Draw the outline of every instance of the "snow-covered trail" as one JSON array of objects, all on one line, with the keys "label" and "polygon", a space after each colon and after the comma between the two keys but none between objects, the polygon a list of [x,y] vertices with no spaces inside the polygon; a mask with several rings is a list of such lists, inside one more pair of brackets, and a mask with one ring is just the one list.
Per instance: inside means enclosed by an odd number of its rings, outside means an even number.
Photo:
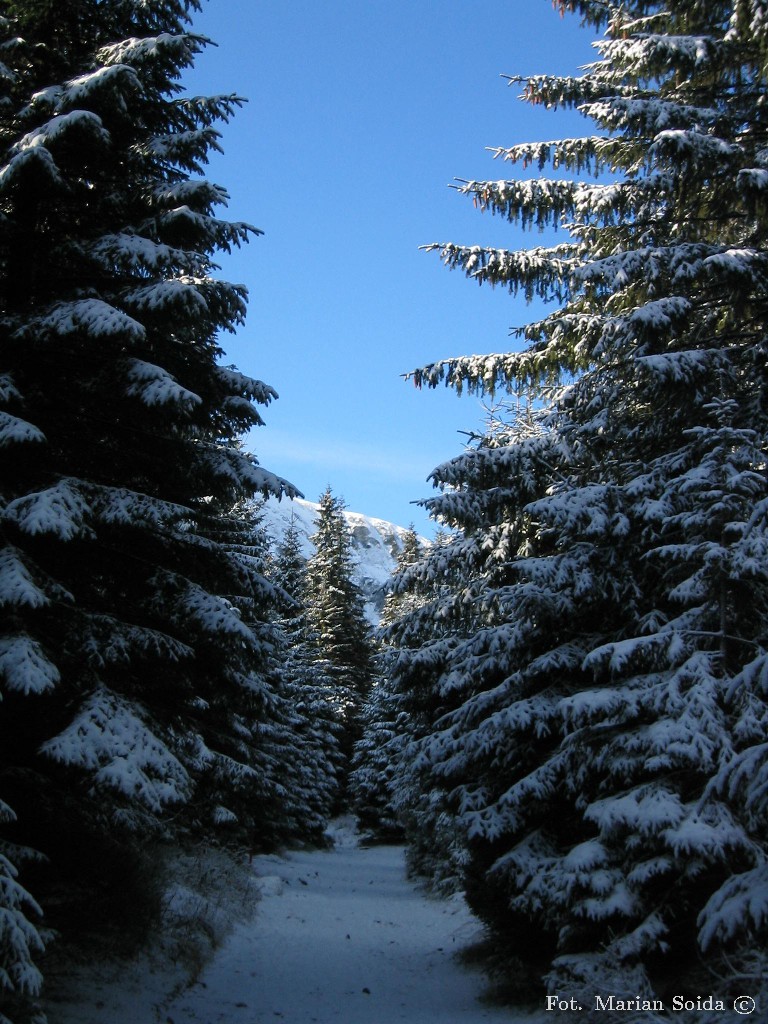
[{"label": "snow-covered trail", "polygon": [[403,850],[391,847],[359,848],[341,834],[332,851],[292,853],[286,857],[260,857],[254,863],[263,893],[254,920],[237,928],[196,983],[164,1009],[163,1020],[177,1024],[340,1024],[470,1024],[483,1021],[512,1022],[519,1019],[509,1011],[477,1002],[483,979],[455,963],[454,954],[477,934],[478,924],[458,898],[446,901],[425,898],[405,878]]}]

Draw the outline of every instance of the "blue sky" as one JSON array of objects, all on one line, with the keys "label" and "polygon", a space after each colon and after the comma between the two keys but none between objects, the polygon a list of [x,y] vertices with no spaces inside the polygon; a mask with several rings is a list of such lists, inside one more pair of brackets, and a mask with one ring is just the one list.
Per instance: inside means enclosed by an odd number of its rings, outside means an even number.
[{"label": "blue sky", "polygon": [[240,252],[222,258],[222,277],[248,285],[250,299],[247,325],[224,339],[225,361],[275,387],[281,399],[262,412],[267,424],[249,435],[248,444],[263,466],[291,480],[313,501],[329,484],[351,509],[431,532],[425,512],[412,503],[433,493],[427,479],[434,466],[462,452],[467,432],[480,427],[486,414],[479,399],[443,390],[417,392],[402,373],[448,356],[508,350],[510,327],[532,320],[536,312],[504,291],[478,287],[418,246],[443,241],[521,248],[542,242],[475,208],[448,186],[457,178],[496,179],[509,176],[512,168],[494,160],[485,148],[589,132],[589,124],[579,117],[528,108],[501,75],[573,71],[594,58],[590,35],[573,16],[561,20],[547,0],[385,0],[207,0],[192,28],[215,41],[184,82],[192,93],[238,93],[250,100],[223,133],[223,154],[212,159],[208,176],[230,191],[229,218],[247,221],[266,232]]}]

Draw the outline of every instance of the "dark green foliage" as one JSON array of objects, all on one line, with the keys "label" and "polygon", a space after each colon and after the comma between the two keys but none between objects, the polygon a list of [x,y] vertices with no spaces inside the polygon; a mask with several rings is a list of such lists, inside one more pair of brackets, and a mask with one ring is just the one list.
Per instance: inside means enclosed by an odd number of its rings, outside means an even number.
[{"label": "dark green foliage", "polygon": [[479,207],[524,225],[565,227],[567,241],[518,253],[441,244],[442,259],[472,278],[556,302],[556,311],[518,332],[529,343],[525,351],[453,359],[418,370],[416,383],[515,394],[519,405],[465,453],[434,472],[443,494],[426,504],[461,536],[438,555],[430,553],[409,575],[425,587],[446,581],[449,589],[394,624],[390,636],[401,647],[393,684],[413,708],[423,708],[423,735],[410,748],[413,828],[427,834],[442,820],[461,836],[458,856],[443,849],[441,862],[459,862],[470,902],[551,992],[649,991],[701,963],[743,987],[740,971],[758,988],[766,931],[766,623],[768,616],[765,353],[768,318],[765,88],[768,12],[764,0],[561,4],[607,29],[595,63],[578,79],[544,75],[523,80],[523,99],[544,106],[576,106],[595,123],[587,137],[501,148],[495,154],[508,163],[558,171],[549,177],[466,183],[462,189]]},{"label": "dark green foliage", "polygon": [[329,487],[320,499],[316,534],[312,538],[315,550],[308,563],[306,577],[305,600],[308,623],[327,663],[330,683],[328,699],[342,728],[340,739],[341,749],[348,769],[353,747],[361,732],[360,714],[362,706],[370,691],[374,669],[369,625],[365,617],[363,595],[352,579],[351,540],[343,514],[344,502],[333,496]]},{"label": "dark green foliage", "polygon": [[[0,637],[0,790],[18,814],[11,838],[44,851],[54,867],[76,832],[141,846],[143,836],[186,830],[209,836],[215,827],[238,841],[258,841],[260,802],[273,798],[258,733],[271,718],[269,591],[257,559],[215,536],[210,519],[252,493],[293,490],[240,449],[237,437],[261,419],[255,407],[277,397],[271,388],[221,365],[220,333],[234,330],[245,317],[245,290],[215,278],[215,257],[257,233],[250,226],[217,218],[227,193],[200,176],[218,132],[240,104],[238,97],[194,98],[184,95],[179,79],[204,44],[188,31],[188,12],[198,4],[181,0],[79,0],[63,4],[40,2],[0,4],[0,363],[0,608],[4,617]],[[2,947],[4,963],[13,967],[14,950]],[[13,913],[28,905],[14,896]]]},{"label": "dark green foliage", "polygon": [[290,801],[296,806],[295,815],[302,823],[303,838],[322,844],[330,813],[338,804],[344,766],[339,740],[343,730],[331,699],[333,685],[331,667],[312,628],[305,604],[306,584],[306,563],[301,553],[298,532],[292,521],[275,553],[273,571],[274,581],[281,591],[282,607],[279,622],[282,641],[280,662],[277,668],[279,694],[290,710],[291,756],[284,761],[283,770],[292,776],[286,788]]},{"label": "dark green foliage", "polygon": [[[390,684],[391,671],[397,654],[385,644],[379,642],[377,656],[377,679],[362,710],[363,734],[355,745],[350,782],[353,807],[363,834],[375,841],[391,841],[403,838],[403,829],[394,805],[397,776],[396,768],[408,728],[408,715],[400,709],[398,698]],[[405,569],[419,560],[422,552],[421,542],[412,524],[404,536],[393,579],[393,585],[386,595],[381,624],[384,629],[418,601],[412,594],[397,592],[397,581]]]}]

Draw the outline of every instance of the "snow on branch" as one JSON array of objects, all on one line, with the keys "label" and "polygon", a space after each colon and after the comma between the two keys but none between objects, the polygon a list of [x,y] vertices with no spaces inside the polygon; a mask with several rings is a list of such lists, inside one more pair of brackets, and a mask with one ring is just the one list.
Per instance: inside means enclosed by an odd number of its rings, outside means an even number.
[{"label": "snow on branch", "polygon": [[0,411],[0,448],[13,444],[24,443],[40,443],[46,441],[46,437],[40,429],[28,422],[3,411]]},{"label": "snow on branch", "polygon": [[502,353],[483,356],[472,356],[443,360],[415,370],[405,376],[412,380],[416,388],[420,389],[425,385],[433,389],[443,382],[449,387],[453,387],[460,393],[465,385],[470,393],[486,393],[493,394],[499,384],[516,381],[522,361],[522,356],[516,353]]},{"label": "snow on branch", "polygon": [[190,409],[200,405],[203,401],[200,397],[182,386],[163,368],[139,359],[130,359],[127,377],[129,383],[125,393],[129,396],[138,397],[143,404],[149,407],[172,405],[182,408]]},{"label": "snow on branch", "polygon": [[173,268],[183,268],[192,273],[201,273],[209,268],[208,260],[199,254],[164,244],[143,235],[131,232],[106,233],[90,244],[86,251],[88,255],[110,270],[116,263],[119,268],[137,272],[145,271],[154,274]]},{"label": "snow on branch", "polygon": [[171,522],[189,518],[192,513],[187,506],[166,501],[150,495],[124,488],[88,484],[86,488],[90,507],[95,520],[110,525],[134,526],[141,524],[155,529]]},{"label": "snow on branch", "polygon": [[97,58],[107,66],[115,66],[126,65],[136,67],[162,59],[176,61],[189,59],[202,48],[198,38],[186,33],[175,34],[169,33],[162,33],[156,36],[139,38],[132,37],[102,48],[97,52]]},{"label": "snow on branch", "polygon": [[138,144],[139,155],[161,161],[173,165],[183,166],[200,174],[211,150],[222,152],[220,144],[220,133],[213,127],[205,126],[181,130],[151,137],[147,141]]},{"label": "snow on branch", "polygon": [[123,299],[127,307],[140,314],[153,313],[171,314],[176,316],[183,315],[189,318],[205,318],[209,312],[208,305],[199,287],[208,283],[206,278],[197,279],[186,277],[173,280],[157,281],[125,293]]},{"label": "snow on branch", "polygon": [[683,242],[666,246],[645,246],[630,250],[616,252],[606,256],[592,259],[573,269],[574,287],[582,287],[588,284],[601,285],[612,290],[625,287],[632,281],[642,281],[648,283],[671,282],[671,286],[675,287],[690,281],[703,273],[706,258],[721,252],[722,246],[704,243]]},{"label": "snow on branch", "polygon": [[[262,234],[260,230],[244,222],[231,222],[218,219],[207,214],[194,211],[187,205],[183,204],[173,209],[161,212],[156,218],[157,226],[162,230],[170,230],[177,232],[194,233],[198,239],[198,244],[205,248],[218,249],[230,252],[233,246],[238,247],[248,241],[250,236]],[[164,152],[166,157],[172,155],[158,142],[158,152]],[[149,234],[152,225],[148,223],[144,226]]]},{"label": "snow on branch", "polygon": [[562,304],[569,295],[568,278],[579,263],[576,246],[567,244],[551,247],[537,247],[529,250],[513,251],[486,248],[478,246],[462,246],[451,243],[434,243],[420,247],[426,252],[438,251],[443,262],[449,269],[461,269],[470,278],[480,283],[505,284],[514,295],[522,291],[528,301],[538,297],[548,301],[555,300]]},{"label": "snow on branch", "polygon": [[125,622],[112,616],[93,613],[89,618],[81,643],[81,651],[88,664],[100,670],[109,665],[130,664],[135,660],[137,654],[144,658],[153,658],[161,662],[173,664],[193,658],[195,653],[192,647],[178,639],[158,630]]},{"label": "snow on branch", "polygon": [[[768,742],[757,742],[735,755],[714,780],[713,789],[727,793],[730,800],[741,803],[755,822],[763,821],[768,807]],[[763,721],[760,725],[762,735],[765,725]]]},{"label": "snow on branch", "polygon": [[182,96],[173,101],[173,107],[186,121],[203,124],[209,126],[218,121],[228,122],[246,101],[244,97],[231,93],[230,94]]},{"label": "snow on branch", "polygon": [[123,94],[128,87],[137,93],[141,91],[141,83],[134,70],[126,65],[115,65],[101,68],[72,80],[68,83],[59,100],[58,107],[62,110],[70,109],[90,103],[107,89],[114,93],[113,100],[121,110],[126,111],[127,105]]},{"label": "snow on branch", "polygon": [[741,248],[729,248],[719,252],[714,252],[703,260],[703,266],[711,275],[717,272],[722,281],[735,285],[746,285],[750,290],[758,286],[765,287],[768,282],[768,254],[751,248],[743,247]]},{"label": "snow on branch", "polygon": [[[42,988],[43,976],[32,960],[32,955],[44,952],[44,943],[39,931],[30,921],[30,917],[42,917],[42,909],[18,881],[18,868],[0,851],[0,950],[3,954],[3,960],[0,966],[0,993],[33,997],[38,996]],[[0,801],[0,820],[9,820],[8,807]],[[0,1012],[0,1020],[6,1022],[7,1018]]]},{"label": "snow on branch", "polygon": [[762,862],[758,867],[733,875],[711,896],[698,917],[700,945],[705,952],[716,943],[724,945],[743,933],[761,934],[768,924],[768,864]]},{"label": "snow on branch", "polygon": [[50,598],[35,581],[32,573],[26,565],[19,550],[10,545],[0,551],[0,606],[40,608],[50,604]]},{"label": "snow on branch", "polygon": [[279,498],[285,496],[292,498],[303,496],[294,485],[284,479],[260,467],[253,456],[233,448],[209,445],[200,453],[200,458],[209,472],[221,481],[230,483],[237,491],[248,490],[253,494],[261,494],[266,498],[273,494]]},{"label": "snow on branch", "polygon": [[597,222],[604,225],[625,223],[651,202],[659,203],[659,196],[670,182],[663,176],[657,174],[642,182],[598,184],[540,178],[524,180],[472,181],[459,179],[458,192],[472,197],[473,203],[483,211],[489,210],[513,222],[519,222],[523,229],[533,226],[543,230],[548,224],[557,227],[564,226],[567,218],[576,218],[584,222]]},{"label": "snow on branch", "polygon": [[582,104],[615,96],[623,91],[622,85],[602,80],[599,75],[583,76],[569,76],[538,74],[529,76],[515,75],[503,75],[509,86],[523,85],[523,91],[519,98],[534,106],[544,106],[549,109],[561,107],[577,107],[581,109]]},{"label": "snow on branch", "polygon": [[482,210],[500,214],[512,222],[519,222],[524,229],[532,225],[542,229],[549,224],[558,226],[566,213],[572,213],[574,209],[574,196],[577,189],[576,183],[565,180],[550,180],[538,178],[528,180],[490,181],[459,180],[458,192],[471,196],[474,204]]},{"label": "snow on branch", "polygon": [[64,541],[89,535],[92,531],[87,527],[86,522],[90,510],[76,481],[63,478],[50,487],[18,498],[9,503],[4,513],[4,517],[7,521],[12,522],[23,532],[33,536],[41,534],[53,535]]},{"label": "snow on branch", "polygon": [[63,138],[72,141],[70,137],[76,132],[87,135],[87,145],[91,145],[94,141],[105,145],[109,143],[110,137],[98,115],[90,111],[82,110],[76,110],[59,115],[23,136],[14,146],[11,151],[14,155],[38,147],[50,148]]},{"label": "snow on branch", "polygon": [[236,392],[238,396],[252,400],[261,405],[268,405],[273,400],[278,399],[278,394],[274,388],[254,378],[249,377],[231,366],[223,367],[218,365],[214,371],[215,375],[220,382],[231,391]]},{"label": "snow on branch", "polygon": [[636,365],[642,370],[655,377],[659,385],[666,382],[675,382],[694,386],[708,374],[726,362],[725,354],[709,350],[693,350],[650,355],[640,354],[636,355]]},{"label": "snow on branch", "polygon": [[661,786],[646,785],[626,793],[598,800],[589,805],[584,813],[585,819],[596,823],[602,831],[610,833],[618,828],[639,834],[650,834],[661,828],[667,828],[678,825],[685,818],[685,809],[678,794]]},{"label": "snow on branch", "polygon": [[5,402],[19,401],[22,397],[21,393],[16,386],[14,382],[13,377],[10,373],[0,373],[0,401]]},{"label": "snow on branch", "polygon": [[192,580],[173,572],[158,570],[152,582],[154,590],[152,604],[174,623],[184,626],[186,631],[192,625],[203,639],[226,636],[252,647],[255,643],[255,635],[248,625],[243,622],[239,611],[230,600],[210,593]]},{"label": "snow on branch", "polygon": [[692,128],[662,130],[657,134],[648,150],[648,157],[684,159],[694,166],[707,165],[715,172],[718,164],[741,158],[744,150],[740,145],[728,142],[704,131]]},{"label": "snow on branch", "polygon": [[536,166],[541,170],[548,164],[554,169],[563,168],[577,173],[586,172],[595,175],[607,169],[614,171],[619,167],[629,165],[637,158],[636,146],[620,139],[596,136],[582,138],[517,144],[511,147],[489,147],[488,151],[495,157],[514,163],[520,163],[523,167]]},{"label": "snow on branch", "polygon": [[762,194],[768,191],[768,169],[761,167],[756,168],[745,168],[740,170],[737,175],[737,187],[746,195],[753,195]]},{"label": "snow on branch", "polygon": [[264,426],[265,422],[252,403],[250,399],[237,396],[227,396],[221,401],[222,408],[226,415],[240,424],[246,424],[246,429],[251,426]]},{"label": "snow on branch", "polygon": [[580,108],[582,113],[599,123],[603,128],[613,131],[623,130],[652,137],[663,131],[693,123],[700,124],[716,123],[720,113],[713,107],[701,107],[674,100],[665,100],[657,97],[647,98],[631,93],[626,99],[612,94],[601,100],[586,103]]},{"label": "snow on branch", "polygon": [[700,74],[703,67],[712,65],[722,58],[726,44],[712,36],[678,35],[659,33],[644,33],[626,38],[614,38],[596,41],[594,45],[607,66],[621,70],[623,74],[647,78],[666,79],[674,72],[679,75],[691,74],[695,71]]},{"label": "snow on branch", "polygon": [[26,149],[12,157],[0,170],[0,195],[7,194],[14,185],[27,181],[31,171],[35,171],[46,180],[49,188],[62,186],[63,181],[54,157],[49,150],[41,146]]},{"label": "snow on branch", "polygon": [[145,333],[143,325],[122,311],[102,300],[93,298],[59,303],[46,314],[28,321],[16,334],[23,337],[45,333],[61,336],[79,334],[95,339],[107,336],[124,336],[133,340],[143,340]]},{"label": "snow on branch", "polygon": [[665,844],[679,857],[684,858],[693,855],[706,858],[711,861],[727,862],[729,854],[736,850],[743,852],[751,846],[744,832],[728,808],[720,802],[711,802],[700,809],[697,804],[688,805],[685,819],[665,829],[662,834]]},{"label": "snow on branch", "polygon": [[8,690],[24,694],[39,694],[53,689],[60,682],[60,674],[57,668],[47,657],[40,643],[25,634],[0,636],[0,673]]},{"label": "snow on branch", "polygon": [[191,202],[198,206],[206,209],[218,205],[227,206],[230,196],[226,189],[205,179],[198,180],[186,180],[174,183],[164,182],[156,186],[153,192],[153,199],[159,206],[170,207],[174,208],[181,205],[187,205]]},{"label": "snow on branch", "polygon": [[165,744],[141,717],[138,708],[104,689],[99,689],[84,701],[73,721],[59,735],[42,744],[41,753],[60,763],[86,771],[92,779],[95,788],[106,787],[155,813],[161,813],[168,805],[183,801],[188,797],[191,785],[187,772]]}]

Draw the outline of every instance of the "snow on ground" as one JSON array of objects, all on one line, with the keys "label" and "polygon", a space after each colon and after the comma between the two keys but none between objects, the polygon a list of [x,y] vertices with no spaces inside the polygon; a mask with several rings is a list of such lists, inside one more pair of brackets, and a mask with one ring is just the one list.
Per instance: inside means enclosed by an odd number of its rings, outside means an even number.
[{"label": "snow on ground", "polygon": [[[485,1021],[512,1024],[534,1024],[543,1020],[479,1002],[484,978],[456,963],[455,953],[478,937],[481,928],[459,896],[444,901],[424,896],[406,877],[402,847],[360,848],[348,824],[335,828],[335,849],[253,858],[254,883],[260,895],[253,918],[237,925],[191,986],[173,996],[173,975],[148,975],[143,989],[134,975],[102,980],[100,990],[89,994],[89,1006],[71,1004],[66,1020],[83,1024],[324,1024],[480,1024]],[[169,982],[164,999],[161,991],[163,979]],[[61,1024],[63,1017],[53,1016],[50,1024]]]},{"label": "snow on ground", "polygon": [[333,851],[294,852],[286,857],[260,857],[254,863],[263,896],[254,922],[239,927],[195,985],[166,1008],[172,1024],[259,1024],[283,1020],[292,1024],[452,1024],[511,1019],[510,1011],[484,1006],[476,1000],[483,980],[458,966],[453,955],[477,935],[479,926],[459,897],[444,901],[425,898],[405,878],[403,848],[389,847],[358,848],[350,838],[349,831],[338,830]]},{"label": "snow on ground", "polygon": [[83,950],[76,953],[53,942],[42,967],[45,978],[44,1008],[50,1024],[153,1024],[166,1021],[162,1009],[173,997],[174,993],[184,991],[201,967],[210,960],[213,948],[229,937],[236,923],[252,919],[258,904],[258,882],[253,873],[233,856],[221,850],[200,848],[187,851],[156,851],[156,872],[163,889],[160,927],[140,957],[125,960],[109,946],[87,961]]}]

